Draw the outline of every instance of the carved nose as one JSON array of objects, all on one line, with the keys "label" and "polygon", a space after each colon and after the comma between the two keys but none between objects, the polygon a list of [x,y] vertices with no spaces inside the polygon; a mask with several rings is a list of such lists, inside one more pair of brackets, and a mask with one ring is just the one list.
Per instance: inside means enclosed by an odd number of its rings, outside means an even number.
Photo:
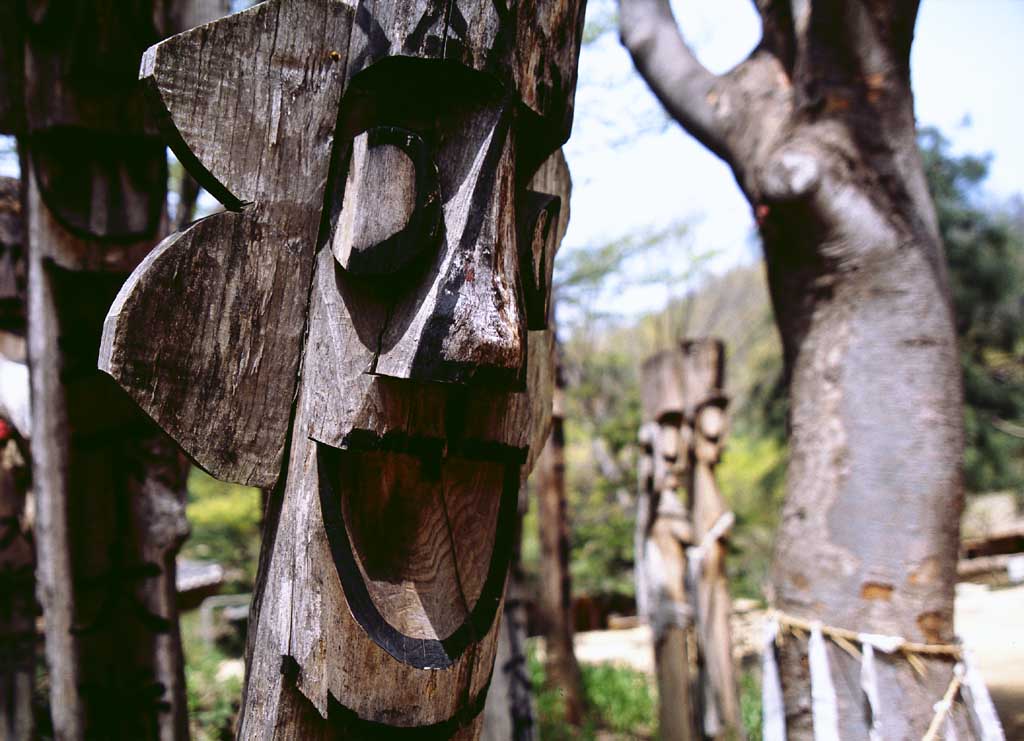
[{"label": "carved nose", "polygon": [[526,322],[520,294],[514,196],[515,192],[513,151],[506,108],[492,107],[469,114],[459,128],[440,140],[436,154],[442,204],[440,244],[423,282],[396,305],[385,332],[375,367],[376,374],[424,381],[495,384],[510,388],[521,385],[525,364]]}]

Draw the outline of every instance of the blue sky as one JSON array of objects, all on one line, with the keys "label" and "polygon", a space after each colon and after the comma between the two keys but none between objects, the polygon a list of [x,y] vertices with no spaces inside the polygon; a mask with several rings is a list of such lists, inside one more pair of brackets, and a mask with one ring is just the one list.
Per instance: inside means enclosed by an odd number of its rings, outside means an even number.
[{"label": "blue sky", "polygon": [[[684,219],[691,224],[690,235],[653,258],[677,262],[696,252],[715,251],[711,269],[717,271],[759,258],[750,211],[727,167],[674,124],[665,124],[659,106],[633,71],[632,63],[613,32],[583,49],[574,133],[566,148],[574,182],[571,220],[564,250],[600,244],[618,236]],[[1024,41],[1024,0],[923,0],[912,53],[912,80],[918,124],[938,126],[958,151],[993,154],[988,190],[998,199],[1024,192],[1024,145],[1021,46]],[[759,41],[760,27],[750,0],[673,0],[673,8],[684,34],[704,64],[715,72],[724,72],[742,60]],[[602,310],[630,314],[661,308],[669,295],[687,287],[647,284],[633,288],[613,286],[602,299]]]}]

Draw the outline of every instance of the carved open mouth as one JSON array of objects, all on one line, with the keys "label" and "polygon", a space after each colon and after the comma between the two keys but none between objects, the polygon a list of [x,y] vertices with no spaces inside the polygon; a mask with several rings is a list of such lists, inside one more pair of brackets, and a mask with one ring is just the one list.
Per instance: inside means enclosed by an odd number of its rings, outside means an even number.
[{"label": "carved open mouth", "polygon": [[443,455],[437,450],[412,454],[405,439],[402,446],[385,444],[373,450],[342,450],[317,443],[321,504],[327,536],[345,595],[354,617],[373,640],[395,658],[417,668],[448,668],[468,647],[483,639],[492,625],[501,600],[511,551],[511,535],[519,483],[519,464],[492,450],[487,458]]}]

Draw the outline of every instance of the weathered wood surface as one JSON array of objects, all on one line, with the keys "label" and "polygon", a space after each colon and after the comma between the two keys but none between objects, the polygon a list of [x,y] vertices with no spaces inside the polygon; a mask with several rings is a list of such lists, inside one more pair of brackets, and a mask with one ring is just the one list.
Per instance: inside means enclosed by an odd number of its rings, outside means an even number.
[{"label": "weathered wood surface", "polygon": [[171,740],[187,737],[183,668],[174,607],[174,554],[188,531],[184,516],[184,467],[176,452],[113,384],[94,369],[103,316],[122,278],[119,274],[67,272],[46,258],[36,246],[59,241],[67,235],[48,214],[30,175],[29,200],[29,354],[32,370],[33,465],[37,507],[38,590],[46,618],[46,651],[51,680],[51,713],[59,737],[71,739],[108,735]]},{"label": "weathered wood surface", "polygon": [[[568,133],[561,118],[532,110],[509,87],[471,67],[352,55],[364,32],[416,11],[405,6],[384,12],[331,0],[274,0],[164,42],[146,52],[141,71],[150,97],[161,108],[160,124],[183,164],[230,209],[170,238],[132,274],[107,317],[101,365],[203,465],[221,477],[274,486],[251,621],[247,686],[240,738],[363,737],[397,727],[449,737],[477,735],[494,657],[519,480],[550,428],[551,340],[545,313],[551,262],[569,210],[549,206],[568,198],[568,175],[559,153],[538,169]],[[560,30],[554,46],[568,51],[574,76],[579,24]],[[543,185],[551,185],[543,220],[520,204]],[[565,86],[547,100],[554,106],[571,107],[572,89]],[[507,39],[528,19],[508,16],[500,26]],[[538,66],[549,63],[553,47],[535,49]],[[560,9],[581,22],[581,5]]]},{"label": "weathered wood surface", "polygon": [[397,273],[437,246],[440,212],[439,173],[427,144],[418,134],[396,127],[379,126],[361,134],[353,141],[340,219],[332,243],[332,250],[340,266],[354,275],[388,275]]},{"label": "weathered wood surface", "polygon": [[545,668],[546,682],[561,693],[565,722],[575,726],[581,725],[586,706],[581,673],[574,651],[571,582],[569,567],[569,528],[567,491],[565,487],[564,382],[559,368],[556,372],[556,385],[553,397],[552,431],[537,462],[533,483],[537,490],[539,535],[542,565],[538,601],[538,611],[546,647]]},{"label": "weathered wood surface", "polygon": [[[725,350],[723,343],[717,339],[685,340],[681,345],[683,377],[686,389],[687,423],[691,426],[687,488],[690,493],[695,543],[702,544],[708,533],[729,510],[718,488],[713,469],[720,458],[726,427],[725,408],[727,401],[723,393]],[[700,686],[703,698],[703,732],[706,737],[728,739],[742,733],[735,664],[733,658],[730,624],[731,606],[725,562],[727,540],[723,538],[707,544],[694,585],[699,629]]]},{"label": "weathered wood surface", "polygon": [[530,680],[526,650],[527,628],[527,604],[528,590],[521,564],[521,550],[523,518],[529,507],[529,488],[524,482],[520,488],[508,581],[497,645],[494,670],[483,713],[482,741],[533,741],[538,738],[537,717],[534,700],[534,689]]},{"label": "weathered wood surface", "polygon": [[54,735],[62,739],[111,738],[181,740],[188,735],[183,670],[174,599],[174,554],[187,532],[183,504],[185,462],[170,442],[95,365],[103,317],[124,278],[154,244],[165,224],[166,149],[145,120],[137,69],[143,50],[169,32],[185,10],[183,2],[69,0],[60,2],[7,3],[18,8],[16,27],[0,30],[0,52],[24,59],[23,75],[12,83],[19,99],[17,119],[0,122],[19,137],[27,197],[28,305],[28,352],[32,373],[32,462],[37,515],[36,530],[38,594],[46,616],[46,654]]},{"label": "weathered wood surface", "polygon": [[[530,332],[525,392],[509,386],[436,384],[411,386],[408,378],[369,373],[389,306],[339,267],[330,249],[324,247],[318,256],[300,396],[283,501],[279,500],[273,552],[265,555],[262,584],[292,584],[286,594],[265,590],[254,613],[253,655],[242,734],[269,734],[287,738],[296,731],[287,709],[310,701],[336,732],[356,735],[383,732],[383,725],[434,726],[439,735],[475,734],[492,670],[520,469],[548,428],[550,412],[543,395],[551,385],[550,333]],[[295,662],[295,673],[281,675],[282,655]],[[436,280],[429,272],[421,280],[430,286]],[[323,585],[312,593],[306,585]]]},{"label": "weathered wood surface", "polygon": [[688,428],[684,424],[685,399],[681,391],[682,379],[676,371],[680,365],[678,355],[669,351],[655,356],[644,363],[642,375],[642,395],[644,423],[640,431],[641,450],[635,548],[638,613],[652,628],[656,674],[659,693],[659,731],[664,738],[682,741],[698,737],[695,722],[695,698],[692,690],[690,645],[693,605],[686,590],[687,548],[693,541],[693,530],[684,488],[688,462]]},{"label": "weathered wood surface", "polygon": [[[725,399],[721,390],[724,376],[724,346],[716,339],[682,341],[678,348],[663,351],[643,362],[642,397],[645,424],[641,431],[641,443],[645,452],[641,465],[637,528],[637,586],[639,612],[653,625],[661,697],[682,698],[684,702],[660,703],[662,732],[669,738],[732,738],[742,734],[729,629],[731,607],[724,566],[724,541],[703,543],[706,536],[728,510],[715,482],[713,469],[718,460],[725,428]],[[685,633],[696,617],[697,674],[692,696],[686,641],[672,636]],[[686,548],[697,545],[702,555],[692,565],[687,562],[695,556]],[[686,576],[696,570],[695,581]]]},{"label": "weathered wood surface", "polygon": [[29,401],[29,383],[25,352],[25,269],[23,215],[19,181],[0,177],[0,738],[16,741],[27,741],[33,737],[34,727],[32,701],[36,669],[36,617],[38,612],[35,595],[33,534],[29,501],[31,476],[27,461],[31,419],[27,413]]},{"label": "weathered wood surface", "polygon": [[526,146],[549,151],[567,138],[571,127],[578,58],[582,39],[585,4],[564,0],[530,0],[507,7],[473,0],[417,0],[407,3],[394,0],[362,0],[357,4],[350,62],[350,74],[355,74],[379,62],[401,56],[435,60],[447,60],[494,77],[514,93],[527,109],[544,120],[530,134],[540,141],[530,142]]},{"label": "weathered wood surface", "polygon": [[[204,187],[231,207],[251,202],[242,212],[216,214],[169,238],[149,256],[124,287],[108,317],[100,364],[200,465],[217,477],[270,489],[282,467],[306,320],[306,309],[343,71],[333,42],[347,38],[348,18],[341,2],[300,1],[270,2],[171,38],[146,52],[141,75],[152,96],[163,108],[161,125],[177,154]],[[158,321],[168,334],[151,331]],[[211,108],[228,98],[236,104]],[[321,29],[313,38],[306,31],[311,28]]]}]

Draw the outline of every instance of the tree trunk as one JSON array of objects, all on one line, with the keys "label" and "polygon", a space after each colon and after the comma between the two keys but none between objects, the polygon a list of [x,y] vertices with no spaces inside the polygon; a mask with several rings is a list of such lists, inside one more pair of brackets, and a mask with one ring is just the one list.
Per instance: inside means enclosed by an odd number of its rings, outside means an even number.
[{"label": "tree trunk", "polygon": [[99,4],[78,0],[68,3],[31,3],[15,24],[0,29],[0,47],[23,61],[23,78],[4,81],[23,105],[10,107],[1,124],[19,136],[26,193],[28,273],[28,353],[31,372],[38,595],[45,614],[51,714],[57,739],[120,738],[175,740],[188,738],[183,662],[177,625],[174,558],[188,530],[184,517],[185,461],[166,437],[95,367],[104,315],[123,281],[165,231],[166,154],[143,117],[138,67],[143,49],[169,33],[186,14],[186,2],[154,5],[151,0]]},{"label": "tree trunk", "polygon": [[572,725],[581,725],[585,709],[585,700],[580,669],[574,653],[571,583],[569,564],[569,525],[565,487],[564,434],[562,388],[560,378],[556,383],[551,435],[543,449],[534,475],[538,505],[538,520],[541,552],[539,608],[546,648],[545,665],[546,683],[560,692],[564,703],[565,721]]},{"label": "tree trunk", "polygon": [[33,700],[36,665],[36,618],[38,611],[35,598],[34,557],[30,497],[31,475],[27,463],[27,442],[30,432],[28,373],[25,354],[25,284],[24,235],[19,181],[0,177],[0,739],[7,741],[28,741],[34,735]]},{"label": "tree trunk", "polygon": [[521,566],[521,547],[523,518],[529,506],[528,488],[525,484],[520,487],[519,502],[515,532],[513,536],[513,550],[495,661],[495,668],[484,710],[484,721],[481,737],[482,741],[533,741],[537,739],[536,716],[533,699],[533,690],[527,665],[526,644],[527,632],[526,587]]},{"label": "tree trunk", "polygon": [[[731,166],[756,215],[762,237],[774,310],[782,339],[791,396],[790,472],[774,563],[776,607],[795,616],[861,632],[897,635],[910,641],[946,643],[953,641],[953,593],[961,500],[962,410],[957,348],[942,248],[916,144],[908,61],[918,3],[759,3],[764,39],[747,60],[722,77],[709,74],[686,47],[665,0],[621,0],[621,33],[640,71],[675,119]],[[898,656],[879,662],[882,737],[921,737],[951,676],[952,666],[945,659],[921,657],[929,671],[919,679],[907,661]],[[805,642],[787,639],[780,656],[789,738],[810,738],[812,718]],[[865,738],[869,725],[856,662],[831,644],[828,649],[838,701],[840,737]]]}]

